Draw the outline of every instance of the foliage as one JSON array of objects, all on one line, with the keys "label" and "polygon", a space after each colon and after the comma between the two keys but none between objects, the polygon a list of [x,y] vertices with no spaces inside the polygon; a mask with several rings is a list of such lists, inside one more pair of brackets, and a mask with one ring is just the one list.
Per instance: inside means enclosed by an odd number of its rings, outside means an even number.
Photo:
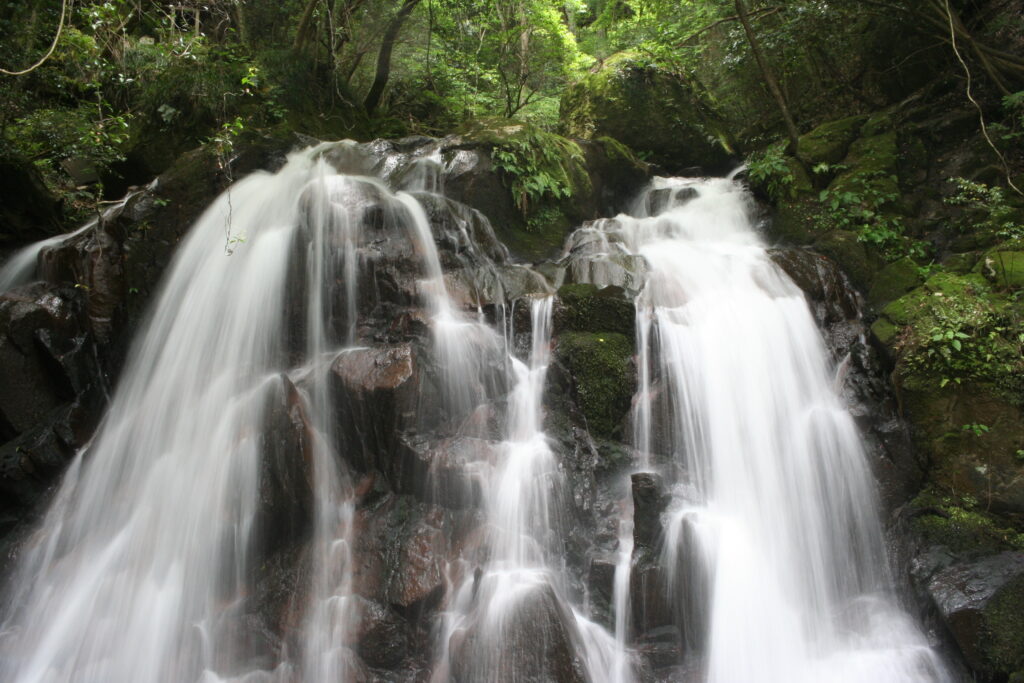
[{"label": "foliage", "polygon": [[784,152],[785,143],[776,143],[763,151],[752,155],[746,161],[749,179],[756,184],[764,186],[771,197],[777,200],[790,196],[795,182],[795,177]]},{"label": "foliage", "polygon": [[896,177],[889,177],[893,184],[875,182],[880,176],[876,173],[855,174],[840,189],[832,188],[824,190],[818,195],[823,207],[821,221],[829,227],[855,231],[859,240],[888,252],[893,259],[904,255],[898,251],[904,230],[902,218],[886,209],[899,199],[899,194],[890,188],[895,187]]},{"label": "foliage", "polygon": [[989,301],[981,283],[941,274],[929,280],[926,287],[908,297],[899,304],[910,308],[913,324],[907,327],[897,344],[904,371],[936,378],[940,387],[972,381],[995,383],[1009,393],[1016,394],[1020,391],[1017,380],[1024,371],[1024,326],[1012,307],[998,306]]},{"label": "foliage", "polygon": [[532,204],[547,199],[559,200],[569,198],[574,194],[579,183],[585,181],[584,161],[583,152],[577,143],[557,135],[529,126],[524,126],[521,131],[503,139],[492,148],[491,155],[494,165],[511,177],[511,187],[518,207],[525,212],[529,210]]},{"label": "foliage", "polygon": [[994,232],[1002,240],[1018,240],[1024,238],[1024,225],[1021,221],[1021,210],[1008,203],[1004,188],[997,186],[991,186],[959,177],[948,179],[956,188],[956,193],[945,200],[948,204],[965,207],[975,213],[976,218],[970,226],[972,230],[988,230]]}]

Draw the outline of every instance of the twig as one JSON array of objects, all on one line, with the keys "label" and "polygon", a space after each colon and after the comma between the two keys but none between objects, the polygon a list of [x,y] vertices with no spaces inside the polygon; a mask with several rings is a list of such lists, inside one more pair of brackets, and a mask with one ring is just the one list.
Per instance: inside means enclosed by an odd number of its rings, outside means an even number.
[{"label": "twig", "polygon": [[[700,35],[722,24],[739,20],[739,15],[732,15],[718,20],[700,29],[692,34],[676,45],[676,47],[681,47]],[[764,8],[747,13],[751,19],[760,19],[782,11],[786,8],[782,6],[775,6],[777,7]]]},{"label": "twig", "polygon": [[9,71],[0,67],[0,73],[12,76],[18,76],[27,74],[39,67],[50,58],[56,47],[64,27],[65,19],[68,10],[68,6],[71,0],[62,0],[61,13],[57,31],[52,43],[46,53],[34,64],[26,69],[19,71]]},{"label": "twig", "polygon": [[967,64],[963,58],[957,46],[956,28],[954,24],[952,11],[949,4],[949,0],[945,0],[945,7],[949,23],[951,39],[951,46],[966,75],[966,95],[970,102],[974,105],[978,112],[981,129],[983,136],[1002,164],[1008,185],[1019,195],[1024,196],[1024,192],[1014,183],[1008,162],[1003,154],[996,146],[989,135],[982,107],[974,97],[972,91],[972,74]]}]

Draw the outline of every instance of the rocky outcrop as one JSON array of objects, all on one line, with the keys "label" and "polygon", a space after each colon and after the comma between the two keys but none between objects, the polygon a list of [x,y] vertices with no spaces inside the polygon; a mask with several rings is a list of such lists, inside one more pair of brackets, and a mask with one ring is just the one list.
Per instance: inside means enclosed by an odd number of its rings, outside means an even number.
[{"label": "rocky outcrop", "polygon": [[696,167],[709,174],[727,172],[734,163],[728,141],[721,124],[693,91],[692,87],[678,76],[646,60],[636,52],[623,52],[611,56],[564,94],[560,106],[560,117],[565,135],[594,140],[606,135],[649,155],[651,160],[677,173],[685,167]]},{"label": "rocky outcrop", "polygon": [[90,330],[85,297],[80,290],[37,283],[0,294],[0,458],[0,534],[8,532],[29,513],[82,446],[87,443],[99,419],[105,399],[106,383],[100,368],[95,339]]}]

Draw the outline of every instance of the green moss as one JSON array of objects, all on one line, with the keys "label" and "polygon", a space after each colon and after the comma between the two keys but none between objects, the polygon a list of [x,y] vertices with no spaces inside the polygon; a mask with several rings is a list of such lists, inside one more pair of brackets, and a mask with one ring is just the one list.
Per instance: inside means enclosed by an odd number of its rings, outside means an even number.
[{"label": "green moss", "polygon": [[610,136],[599,136],[594,141],[601,144],[608,159],[620,163],[626,163],[635,166],[639,169],[646,170],[644,164],[629,147]]},{"label": "green moss", "polygon": [[1024,667],[1024,575],[1017,577],[1001,588],[988,604],[984,613],[984,631],[987,654],[998,671],[1012,671]]},{"label": "green moss", "polygon": [[872,324],[870,329],[873,334],[883,345],[890,346],[895,342],[900,329],[887,318],[879,318]]},{"label": "green moss", "polygon": [[978,261],[978,254],[969,252],[967,253],[953,254],[945,258],[941,265],[948,271],[960,274],[965,274],[971,271]]},{"label": "green moss", "polygon": [[895,131],[856,140],[851,146],[844,163],[849,168],[830,184],[829,191],[837,194],[847,192],[863,193],[866,186],[883,195],[899,195],[899,190],[896,177],[898,156]]},{"label": "green moss", "polygon": [[586,419],[590,431],[597,436],[610,437],[620,431],[622,421],[629,409],[635,385],[635,377],[632,357],[634,352],[632,339],[623,334],[611,332],[570,332],[559,335],[557,349],[558,357],[567,365],[574,380],[576,396]]},{"label": "green moss", "polygon": [[635,328],[635,310],[631,301],[627,300],[625,293],[620,287],[607,287],[600,289],[590,284],[569,284],[558,289],[558,297],[565,306],[559,317],[561,326],[568,331],[595,332],[609,331],[633,337]]},{"label": "green moss", "polygon": [[905,257],[885,266],[874,278],[867,297],[870,304],[877,305],[894,300],[921,284],[921,277],[917,263],[909,257]]},{"label": "green moss", "polygon": [[835,164],[843,160],[865,121],[867,117],[861,116],[854,116],[822,124],[799,139],[799,146],[800,154],[812,164],[824,163]]},{"label": "green moss", "polygon": [[918,511],[912,520],[912,526],[927,544],[945,546],[954,553],[970,556],[982,556],[1015,549],[1024,549],[1024,537],[1004,520],[978,509],[979,501],[969,496],[956,497],[942,494],[937,490],[929,489],[918,495],[910,504],[910,509]]},{"label": "green moss", "polygon": [[983,272],[987,275],[1000,287],[1015,288],[1024,287],[1024,251],[1009,251],[995,250],[988,253],[981,261]]},{"label": "green moss", "polygon": [[817,213],[817,203],[805,199],[796,201],[788,200],[779,202],[772,221],[771,229],[775,236],[784,242],[794,244],[810,244],[818,235],[815,229],[815,220]]}]

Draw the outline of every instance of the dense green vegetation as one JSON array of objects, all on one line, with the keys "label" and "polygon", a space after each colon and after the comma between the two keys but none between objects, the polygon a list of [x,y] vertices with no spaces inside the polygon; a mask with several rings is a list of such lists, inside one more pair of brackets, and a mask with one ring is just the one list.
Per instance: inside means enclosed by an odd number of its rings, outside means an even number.
[{"label": "dense green vegetation", "polygon": [[[822,122],[877,111],[924,87],[963,90],[950,38],[958,36],[960,53],[974,72],[974,94],[991,113],[990,133],[998,146],[1018,148],[1024,129],[1022,31],[1014,2],[874,0],[786,0],[781,2],[711,0],[286,0],[277,4],[224,0],[170,3],[147,0],[38,0],[0,8],[0,138],[4,156],[29,159],[43,171],[50,186],[66,192],[72,206],[101,179],[109,197],[165,168],[177,153],[207,141],[225,148],[247,131],[277,127],[329,138],[448,133],[480,116],[516,117],[552,131],[630,138],[628,130],[646,126],[648,136],[626,141],[659,161],[658,131],[685,128],[731,152],[753,152],[778,139],[801,159],[794,136]],[[888,197],[883,183],[857,181],[825,198],[842,220],[872,223],[878,204]],[[663,108],[639,103],[638,80],[674,102]],[[890,243],[900,226],[875,220],[869,240]],[[838,158],[795,169],[802,175],[835,172]],[[793,182],[789,169],[768,173],[769,188],[776,190]],[[643,126],[608,119],[643,106]],[[596,123],[573,102],[602,106]],[[559,183],[533,192],[564,191]]]}]

